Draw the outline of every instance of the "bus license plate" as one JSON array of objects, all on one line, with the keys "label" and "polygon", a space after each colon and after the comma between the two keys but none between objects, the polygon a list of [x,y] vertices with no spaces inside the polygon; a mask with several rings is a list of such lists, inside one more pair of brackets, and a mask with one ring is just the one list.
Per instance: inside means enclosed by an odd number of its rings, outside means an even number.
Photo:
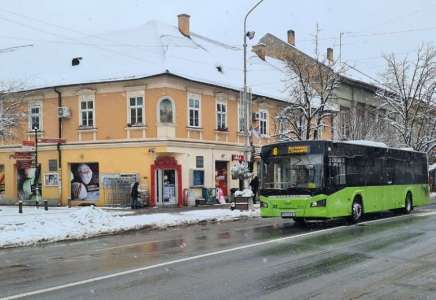
[{"label": "bus license plate", "polygon": [[290,217],[295,217],[295,212],[282,212],[281,215],[281,217],[285,217],[283,218]]}]

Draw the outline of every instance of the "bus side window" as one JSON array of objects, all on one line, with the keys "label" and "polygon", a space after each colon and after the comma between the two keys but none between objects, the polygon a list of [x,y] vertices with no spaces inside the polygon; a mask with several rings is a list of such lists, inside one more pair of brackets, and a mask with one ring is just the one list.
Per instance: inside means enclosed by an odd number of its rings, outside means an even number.
[{"label": "bus side window", "polygon": [[329,183],[335,185],[344,185],[346,182],[346,173],[345,158],[339,157],[333,157],[329,158],[329,171],[330,175],[329,179]]}]

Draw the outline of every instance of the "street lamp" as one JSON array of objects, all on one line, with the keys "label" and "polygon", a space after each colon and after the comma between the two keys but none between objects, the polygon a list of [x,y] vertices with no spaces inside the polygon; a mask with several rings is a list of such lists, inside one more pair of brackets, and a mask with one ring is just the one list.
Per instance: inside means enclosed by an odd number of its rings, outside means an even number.
[{"label": "street lamp", "polygon": [[[247,31],[246,25],[248,17],[255,8],[259,6],[264,0],[260,0],[249,10],[245,16],[244,20],[244,24],[243,47],[244,55],[243,80],[243,94],[242,105],[244,113],[243,115],[245,120],[244,132],[245,138],[244,153],[244,157],[247,164],[249,156],[251,155],[251,151],[249,137],[250,118],[249,114],[251,111],[251,99],[248,99],[247,90],[247,38],[251,40],[254,38],[255,32],[253,31]],[[249,188],[248,179],[248,174],[245,174],[243,183],[244,182],[243,186],[244,190]],[[248,170],[248,164],[247,166],[246,170]]]},{"label": "street lamp", "polygon": [[35,124],[33,126],[35,142],[35,172],[34,179],[35,189],[36,207],[39,208],[39,200],[38,181],[39,181],[37,176],[39,176],[38,171],[38,134],[39,126]]}]

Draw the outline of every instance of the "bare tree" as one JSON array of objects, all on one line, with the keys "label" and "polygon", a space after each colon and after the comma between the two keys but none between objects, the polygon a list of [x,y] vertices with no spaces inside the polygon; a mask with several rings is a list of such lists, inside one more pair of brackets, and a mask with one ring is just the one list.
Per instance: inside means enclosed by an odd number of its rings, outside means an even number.
[{"label": "bare tree", "polygon": [[398,143],[393,132],[392,128],[385,119],[386,111],[377,107],[358,103],[349,108],[342,107],[335,117],[334,131],[335,139],[340,140],[368,140],[380,142],[390,145],[394,145]]},{"label": "bare tree", "polygon": [[377,96],[382,100],[387,112],[387,119],[395,130],[399,138],[401,146],[411,147],[419,151],[429,151],[436,146],[436,53],[436,49],[431,46],[426,46],[422,45],[418,50],[413,61],[407,57],[401,58],[394,54],[385,55],[386,69],[382,77],[383,83],[385,88],[378,91]]},{"label": "bare tree", "polygon": [[14,138],[16,135],[16,130],[19,126],[19,123],[27,116],[21,109],[22,100],[25,95],[26,94],[17,92],[22,86],[21,84],[0,82],[0,138],[4,139],[7,138]]},{"label": "bare tree", "polygon": [[[326,122],[333,115],[329,105],[335,97],[334,91],[339,86],[341,77],[340,76],[341,71],[332,57],[321,56],[316,45],[315,52],[315,57],[311,57],[295,49],[283,55],[286,66],[287,82],[286,82],[290,97],[289,104],[276,115],[276,127],[278,139],[302,140],[317,139],[320,137],[320,133]],[[314,39],[318,40],[317,33]]]}]

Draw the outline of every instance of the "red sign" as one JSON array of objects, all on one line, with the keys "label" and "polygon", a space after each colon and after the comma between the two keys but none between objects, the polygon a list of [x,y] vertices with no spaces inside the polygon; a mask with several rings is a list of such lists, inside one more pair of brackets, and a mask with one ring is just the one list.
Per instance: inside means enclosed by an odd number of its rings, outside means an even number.
[{"label": "red sign", "polygon": [[33,154],[35,153],[31,152],[14,152],[16,153],[12,156],[17,160],[32,160],[33,158]]},{"label": "red sign", "polygon": [[65,139],[53,138],[44,138],[39,140],[40,143],[46,143],[63,144],[67,141]]},{"label": "red sign", "polygon": [[35,146],[35,142],[33,141],[28,140],[24,140],[23,142],[22,140],[22,145],[25,146],[29,147],[33,147]]},{"label": "red sign", "polygon": [[232,161],[244,161],[244,155],[240,154],[233,154],[232,157]]}]

